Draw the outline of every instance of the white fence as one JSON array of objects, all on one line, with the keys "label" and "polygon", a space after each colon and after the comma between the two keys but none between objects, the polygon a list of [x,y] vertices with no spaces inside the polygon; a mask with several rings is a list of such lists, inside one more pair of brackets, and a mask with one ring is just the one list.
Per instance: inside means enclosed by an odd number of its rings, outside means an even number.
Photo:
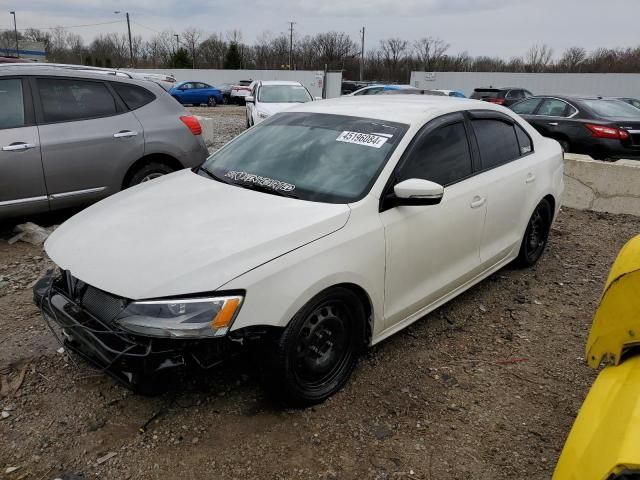
[{"label": "white fence", "polygon": [[468,96],[472,93],[474,88],[487,86],[502,87],[516,86],[525,88],[536,94],[572,94],[614,96],[624,96],[640,98],[640,74],[619,74],[609,73],[601,74],[579,73],[514,73],[492,72],[430,72],[414,71],[411,75],[411,84],[419,88],[436,89],[448,89],[459,90]]},{"label": "white fence", "polygon": [[199,69],[161,69],[131,69],[138,72],[167,74],[173,76],[179,81],[201,81],[214,85],[219,85],[225,83],[235,83],[241,80],[281,80],[298,81],[308,88],[312,96],[323,96],[324,89],[324,98],[332,98],[340,96],[341,90],[342,72],[329,72],[325,75],[324,71],[282,70],[253,70]]}]

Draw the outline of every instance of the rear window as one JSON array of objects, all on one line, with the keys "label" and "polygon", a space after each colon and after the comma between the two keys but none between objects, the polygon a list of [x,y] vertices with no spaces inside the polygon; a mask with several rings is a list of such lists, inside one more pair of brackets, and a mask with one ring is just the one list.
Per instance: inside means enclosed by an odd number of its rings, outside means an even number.
[{"label": "rear window", "polygon": [[501,92],[500,90],[492,89],[475,89],[471,97],[473,99],[495,98],[499,97]]},{"label": "rear window", "polygon": [[634,107],[628,104],[618,100],[583,100],[583,103],[599,116],[613,118],[622,117],[640,119],[640,112]]},{"label": "rear window", "polygon": [[521,156],[520,151],[521,151],[514,126],[508,123],[497,120],[489,119],[472,120],[472,123],[476,136],[480,153],[483,170],[490,169],[507,163]]},{"label": "rear window", "polygon": [[117,113],[115,100],[105,84],[101,82],[67,79],[40,78],[37,81],[42,107],[45,122],[71,121],[113,115]]},{"label": "rear window", "polygon": [[118,94],[130,110],[135,110],[149,103],[155,99],[155,95],[144,88],[134,85],[113,82],[112,85]]}]

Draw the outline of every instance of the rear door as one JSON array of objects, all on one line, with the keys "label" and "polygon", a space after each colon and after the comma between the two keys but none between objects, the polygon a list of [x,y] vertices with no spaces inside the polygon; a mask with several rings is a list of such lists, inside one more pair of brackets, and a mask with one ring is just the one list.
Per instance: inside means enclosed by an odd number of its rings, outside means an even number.
[{"label": "rear door", "polygon": [[[487,209],[480,249],[480,256],[482,264],[485,269],[505,259],[519,246],[523,233],[522,228],[529,214],[528,190],[532,189],[536,178],[536,167],[533,155],[531,142],[524,130],[507,115],[491,111],[469,111],[471,125],[478,145],[482,173],[478,175],[487,186]],[[519,134],[525,134],[521,142],[518,138]]]},{"label": "rear door", "polygon": [[33,80],[33,89],[36,93],[36,118],[39,124],[42,159],[51,208],[62,208],[95,200],[120,190],[127,170],[133,163],[144,155],[144,134],[141,124],[107,82],[81,78],[41,77]]},{"label": "rear door", "polygon": [[18,77],[0,77],[0,218],[7,214],[25,214],[49,209],[41,157],[40,142],[34,116],[33,105],[29,84],[26,80]]},{"label": "rear door", "polygon": [[579,112],[576,108],[564,101],[556,98],[549,97],[544,99],[536,111],[534,120],[530,121],[543,136],[554,138],[560,138],[568,135],[567,130],[572,122],[569,120]]}]

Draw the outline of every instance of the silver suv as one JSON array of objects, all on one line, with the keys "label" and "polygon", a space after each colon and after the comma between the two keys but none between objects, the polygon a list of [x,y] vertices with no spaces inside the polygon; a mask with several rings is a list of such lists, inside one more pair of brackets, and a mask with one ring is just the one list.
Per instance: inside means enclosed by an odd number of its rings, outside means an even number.
[{"label": "silver suv", "polygon": [[180,169],[200,165],[208,155],[198,121],[160,87],[152,82],[43,65],[2,65],[0,69],[0,219],[92,203],[125,188]]}]

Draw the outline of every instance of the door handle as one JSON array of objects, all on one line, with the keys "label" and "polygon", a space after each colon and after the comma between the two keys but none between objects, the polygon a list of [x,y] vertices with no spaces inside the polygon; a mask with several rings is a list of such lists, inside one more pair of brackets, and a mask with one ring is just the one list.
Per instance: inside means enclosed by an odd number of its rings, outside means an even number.
[{"label": "door handle", "polygon": [[486,197],[475,196],[472,201],[470,205],[471,208],[478,208],[484,205],[486,201]]},{"label": "door handle", "polygon": [[528,173],[526,177],[525,182],[528,184],[534,182],[536,178],[535,174],[531,173]]},{"label": "door handle", "polygon": [[558,126],[558,122],[549,122],[549,125],[554,126]]},{"label": "door handle", "polygon": [[115,138],[123,138],[137,136],[138,132],[134,131],[125,130],[113,134],[114,139]]},{"label": "door handle", "polygon": [[1,147],[3,151],[22,151],[35,148],[36,146],[37,145],[26,143],[14,143],[9,145]]}]

